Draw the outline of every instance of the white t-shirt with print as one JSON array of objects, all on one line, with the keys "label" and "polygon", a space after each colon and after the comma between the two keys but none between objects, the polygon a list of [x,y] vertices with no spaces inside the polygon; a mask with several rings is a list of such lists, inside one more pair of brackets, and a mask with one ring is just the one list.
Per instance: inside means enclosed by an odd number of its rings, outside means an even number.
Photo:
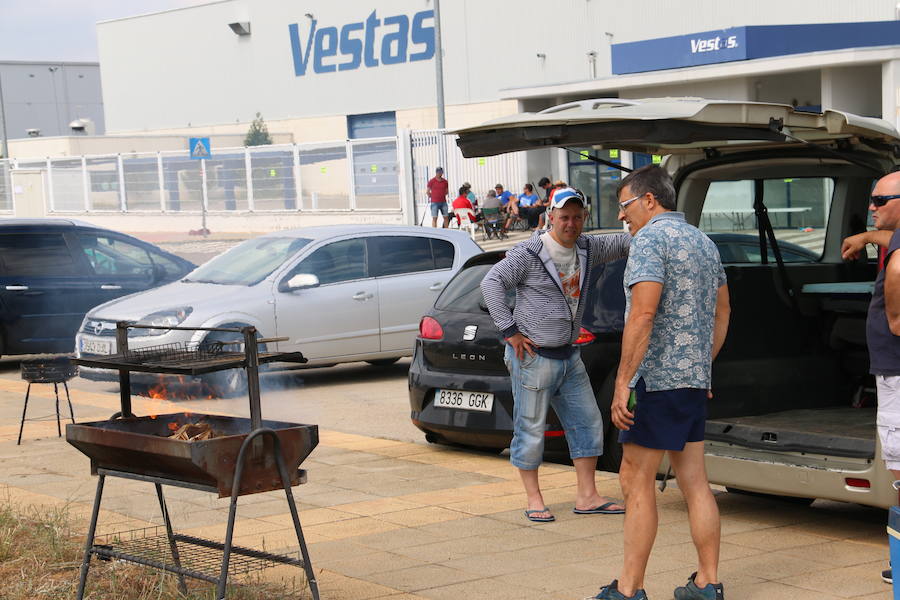
[{"label": "white t-shirt with print", "polygon": [[548,252],[557,270],[565,297],[574,318],[577,311],[580,294],[580,266],[577,252],[575,246],[568,248],[557,242],[549,232],[540,235],[541,240]]}]

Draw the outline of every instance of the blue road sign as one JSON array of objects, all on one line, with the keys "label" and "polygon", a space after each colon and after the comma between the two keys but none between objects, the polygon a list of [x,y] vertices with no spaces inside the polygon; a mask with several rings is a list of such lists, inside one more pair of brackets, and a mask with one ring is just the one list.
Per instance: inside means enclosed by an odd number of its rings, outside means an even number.
[{"label": "blue road sign", "polygon": [[195,159],[209,159],[211,155],[210,137],[203,137],[201,138],[189,138],[189,144],[190,158]]}]

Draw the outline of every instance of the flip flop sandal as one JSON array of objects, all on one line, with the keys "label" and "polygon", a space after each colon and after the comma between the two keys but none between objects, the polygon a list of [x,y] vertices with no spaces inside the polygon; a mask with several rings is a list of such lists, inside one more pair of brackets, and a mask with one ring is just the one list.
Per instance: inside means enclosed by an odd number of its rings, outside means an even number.
[{"label": "flip flop sandal", "polygon": [[626,509],[611,509],[610,507],[619,504],[619,502],[611,501],[601,505],[587,509],[583,509],[573,508],[573,513],[582,515],[587,514],[624,514]]},{"label": "flip flop sandal", "polygon": [[550,511],[546,507],[542,509],[529,510],[525,510],[524,513],[527,519],[533,522],[550,522],[555,521],[555,517],[552,514],[548,517],[538,517],[533,515]]}]

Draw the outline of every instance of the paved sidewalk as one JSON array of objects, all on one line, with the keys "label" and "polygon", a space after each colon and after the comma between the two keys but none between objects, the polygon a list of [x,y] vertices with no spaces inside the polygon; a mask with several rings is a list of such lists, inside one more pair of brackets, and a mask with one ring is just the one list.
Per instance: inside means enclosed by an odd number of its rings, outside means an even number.
[{"label": "paved sidewalk", "polygon": [[[556,523],[531,524],[522,516],[523,498],[517,476],[505,458],[320,429],[320,445],[304,463],[310,482],[293,490],[324,600],[412,599],[421,598],[440,600],[573,599],[591,596],[614,576],[622,561],[622,516],[578,516],[571,514],[574,474],[569,466],[547,465],[541,471],[547,501],[557,517]],[[819,503],[810,508],[721,492],[717,497],[723,516],[722,575],[729,599],[826,600],[837,598],[891,598],[891,588],[880,581],[879,573],[888,563],[883,511],[836,503]],[[89,474],[88,460],[56,435],[54,422],[26,422],[22,446],[15,445],[26,382],[0,377],[0,496],[18,503],[48,505],[68,504],[86,526],[96,482]],[[648,571],[647,592],[652,600],[667,599],[692,571],[694,558],[684,503],[676,488],[660,494],[660,530]],[[296,546],[283,494],[272,492],[240,498],[235,543],[274,550]],[[103,533],[160,524],[151,485],[111,478],[107,482],[99,532]],[[216,539],[224,533],[228,502],[200,492],[169,487],[167,495],[176,529]],[[77,421],[102,420],[118,409],[117,394],[72,390]],[[29,409],[32,416],[52,413],[52,386],[34,385]],[[136,414],[179,412],[178,404],[135,398]],[[622,497],[615,475],[597,472],[600,493]],[[272,577],[294,575],[300,571],[285,567],[263,572]]]}]

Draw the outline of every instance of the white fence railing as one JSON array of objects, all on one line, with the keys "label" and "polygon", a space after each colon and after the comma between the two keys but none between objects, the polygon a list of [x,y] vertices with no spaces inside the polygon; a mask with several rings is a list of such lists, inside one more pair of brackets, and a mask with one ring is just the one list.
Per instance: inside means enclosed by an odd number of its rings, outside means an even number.
[{"label": "white fence railing", "polygon": [[249,211],[253,212],[300,211],[400,211],[400,166],[398,158],[398,138],[371,138],[358,140],[216,149],[210,159],[193,160],[187,151],[173,151],[33,159],[13,159],[0,161],[0,212],[13,210],[14,174],[16,169],[38,169],[45,173],[45,200],[47,213],[156,213]]},{"label": "white fence railing", "polygon": [[0,213],[14,212],[15,170],[38,170],[43,173],[45,214],[135,214],[265,212],[405,211],[404,199],[412,199],[416,215],[407,215],[404,220],[420,223],[427,212],[426,184],[440,165],[449,181],[451,200],[462,183],[468,180],[479,199],[498,182],[517,194],[526,180],[524,153],[465,159],[457,148],[455,135],[445,135],[442,130],[402,131],[398,137],[215,149],[210,159],[192,160],[187,151],[176,151],[0,160]]}]

